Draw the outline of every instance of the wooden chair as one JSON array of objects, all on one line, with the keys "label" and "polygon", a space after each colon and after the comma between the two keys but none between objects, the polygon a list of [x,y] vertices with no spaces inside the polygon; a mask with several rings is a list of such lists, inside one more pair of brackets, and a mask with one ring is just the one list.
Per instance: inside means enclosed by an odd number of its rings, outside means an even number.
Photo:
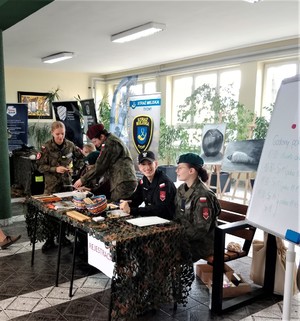
[{"label": "wooden chair", "polygon": [[[245,221],[248,206],[223,200],[219,200],[222,209],[218,219],[218,226],[215,232],[214,251],[214,255],[207,259],[208,263],[213,265],[212,289],[211,300],[211,311],[217,313],[223,312],[230,308],[239,306],[247,301],[265,293],[267,291],[272,293],[273,290],[275,267],[272,280],[272,273],[265,273],[265,286],[254,289],[248,294],[239,296],[232,299],[223,300],[223,280],[224,266],[225,262],[231,261],[248,255],[256,229]],[[225,238],[227,233],[243,239],[242,251],[238,253],[225,250]],[[274,253],[272,257],[274,260]]]}]

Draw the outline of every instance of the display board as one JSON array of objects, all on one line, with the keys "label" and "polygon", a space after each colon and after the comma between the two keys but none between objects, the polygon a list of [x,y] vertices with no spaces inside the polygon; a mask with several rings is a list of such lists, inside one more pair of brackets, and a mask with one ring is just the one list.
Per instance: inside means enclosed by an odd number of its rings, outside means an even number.
[{"label": "display board", "polygon": [[291,78],[285,79],[282,83],[277,96],[269,128],[260,160],[254,186],[253,192],[248,211],[247,216],[249,223],[284,239],[288,229],[300,234],[299,183],[300,155],[299,137],[300,101],[299,93],[300,91],[300,75]]},{"label": "display board", "polygon": [[9,152],[22,147],[22,145],[27,145],[28,141],[28,108],[27,104],[21,103],[7,103],[6,106],[7,122],[8,138],[8,142]]}]

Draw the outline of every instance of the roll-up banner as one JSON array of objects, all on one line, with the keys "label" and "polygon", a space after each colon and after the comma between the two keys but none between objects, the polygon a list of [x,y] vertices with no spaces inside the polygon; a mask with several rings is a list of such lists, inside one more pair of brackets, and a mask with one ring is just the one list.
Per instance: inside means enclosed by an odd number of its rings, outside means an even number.
[{"label": "roll-up banner", "polygon": [[23,144],[27,145],[28,141],[28,105],[23,103],[6,103],[7,119],[7,123],[8,141],[9,151],[13,151],[14,149],[21,148]]},{"label": "roll-up banner", "polygon": [[128,126],[129,134],[129,148],[134,161],[137,165],[137,157],[141,152],[149,150],[153,151],[158,159],[159,132],[160,126],[161,96],[161,93],[156,93],[154,94],[141,95],[135,96],[131,96],[129,99]]},{"label": "roll-up banner", "polygon": [[77,146],[81,148],[83,147],[83,135],[81,125],[79,107],[77,101],[68,101],[64,102],[52,102],[56,118],[56,120],[62,121],[65,125],[66,129],[66,138],[71,141]]},{"label": "roll-up banner", "polygon": [[128,126],[128,112],[129,106],[128,102],[130,95],[130,87],[136,85],[138,77],[137,74],[133,76],[129,76],[122,79],[115,90],[113,96],[110,115],[110,126],[109,131],[114,134],[118,137],[128,146],[129,135]]},{"label": "roll-up banner", "polygon": [[94,99],[87,99],[85,100],[80,100],[80,103],[82,108],[83,120],[83,124],[84,128],[83,129],[84,133],[86,133],[89,127],[97,123],[97,117],[95,107]]}]

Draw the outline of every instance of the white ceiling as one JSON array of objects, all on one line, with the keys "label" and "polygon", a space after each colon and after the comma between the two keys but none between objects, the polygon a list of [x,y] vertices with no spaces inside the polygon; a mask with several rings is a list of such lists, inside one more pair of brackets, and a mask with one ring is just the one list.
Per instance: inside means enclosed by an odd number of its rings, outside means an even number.
[{"label": "white ceiling", "polygon": [[[4,60],[5,67],[20,67],[67,71],[86,72],[101,74],[107,74],[150,66],[213,53],[274,41],[299,37],[299,0],[288,1],[268,0],[253,4],[241,0],[229,1],[112,1],[96,0],[92,1],[56,0],[32,15],[3,32]],[[111,35],[151,21],[167,24],[166,30],[149,37],[123,44],[113,43],[109,40]],[[51,65],[41,63],[41,58],[62,51],[70,51],[75,53],[75,58]]]}]

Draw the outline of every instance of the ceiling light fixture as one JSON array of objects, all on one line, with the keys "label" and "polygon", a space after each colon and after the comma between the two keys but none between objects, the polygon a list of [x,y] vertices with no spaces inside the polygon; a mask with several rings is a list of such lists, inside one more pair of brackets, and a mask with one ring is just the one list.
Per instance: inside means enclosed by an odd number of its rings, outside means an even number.
[{"label": "ceiling light fixture", "polygon": [[73,52],[61,52],[42,58],[42,62],[45,63],[54,63],[68,59],[72,58],[74,54]]},{"label": "ceiling light fixture", "polygon": [[122,43],[138,39],[142,37],[149,36],[155,33],[162,31],[166,28],[166,25],[161,23],[150,22],[145,24],[144,24],[118,33],[111,36],[111,41],[114,42]]},{"label": "ceiling light fixture", "polygon": [[243,1],[251,3],[255,3],[263,1],[264,0],[243,0]]}]

